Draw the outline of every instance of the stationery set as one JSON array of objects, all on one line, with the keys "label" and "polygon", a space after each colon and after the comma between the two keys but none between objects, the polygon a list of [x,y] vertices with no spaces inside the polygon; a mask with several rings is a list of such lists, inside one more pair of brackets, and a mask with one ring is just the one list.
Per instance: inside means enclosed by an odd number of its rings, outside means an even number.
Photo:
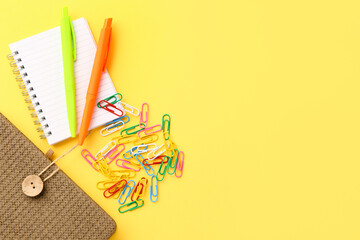
[{"label": "stationery set", "polygon": [[[82,143],[86,137],[88,129],[93,129],[113,120],[116,116],[99,108],[95,107],[95,103],[108,96],[115,94],[116,90],[110,77],[105,68],[106,56],[97,57],[98,52],[104,53],[101,49],[109,47],[109,41],[102,45],[100,40],[98,49],[86,19],[81,18],[71,22],[67,8],[63,8],[60,26],[24,39],[9,45],[11,52],[8,56],[11,66],[27,103],[41,138],[46,138],[49,144],[52,145],[71,137],[76,137],[80,130],[80,123],[83,122],[81,126]],[[0,212],[1,219],[0,239],[107,239],[114,233],[116,226],[115,222],[94,202],[63,173],[54,164],[58,159],[50,163],[51,151],[46,156],[13,125],[1,113],[0,117],[1,127],[0,140],[2,144],[1,151],[0,185],[3,193],[0,201],[1,205]],[[107,19],[105,23],[108,40],[111,33],[111,19]],[[96,63],[100,57],[102,63]]]}]

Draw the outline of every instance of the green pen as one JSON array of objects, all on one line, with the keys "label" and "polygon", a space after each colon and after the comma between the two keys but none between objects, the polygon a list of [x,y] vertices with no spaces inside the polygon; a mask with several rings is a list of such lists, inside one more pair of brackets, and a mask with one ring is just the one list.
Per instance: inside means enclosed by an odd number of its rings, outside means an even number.
[{"label": "green pen", "polygon": [[74,31],[72,23],[70,18],[68,14],[68,8],[64,7],[62,10],[61,22],[60,26],[61,32],[62,54],[63,58],[63,62],[64,78],[66,99],[68,118],[70,131],[72,137],[76,137],[77,124],[76,117],[76,111],[75,88],[74,66],[73,62],[76,61],[76,44]]}]

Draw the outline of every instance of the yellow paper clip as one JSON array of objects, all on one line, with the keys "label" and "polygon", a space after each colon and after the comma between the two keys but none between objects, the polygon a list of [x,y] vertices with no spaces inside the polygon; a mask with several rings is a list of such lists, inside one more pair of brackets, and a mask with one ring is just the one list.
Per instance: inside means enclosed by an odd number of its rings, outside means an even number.
[{"label": "yellow paper clip", "polygon": [[106,181],[101,181],[97,183],[97,189],[100,190],[105,190],[107,189],[116,183],[118,181],[112,180],[104,180]]},{"label": "yellow paper clip", "polygon": [[166,140],[165,142],[166,148],[166,155],[170,157],[173,157],[175,154],[175,149],[177,149],[177,145],[174,142],[169,139],[170,140]]},{"label": "yellow paper clip", "polygon": [[135,170],[128,169],[130,170],[115,170],[111,172],[111,178],[114,179],[122,179],[122,178],[126,179],[135,177],[136,173],[135,174]]},{"label": "yellow paper clip", "polygon": [[95,168],[103,175],[109,177],[111,173],[111,171],[107,163],[103,160],[97,160],[93,162],[93,164],[94,168]]},{"label": "yellow paper clip", "polygon": [[135,135],[119,136],[112,139],[113,140],[114,140],[119,144],[125,144],[133,142],[137,140],[138,138],[139,137],[135,134]]},{"label": "yellow paper clip", "polygon": [[158,139],[159,138],[158,135],[154,134],[150,134],[152,135],[146,135],[141,137],[135,141],[134,140],[134,145],[148,144],[151,143],[156,142]]}]

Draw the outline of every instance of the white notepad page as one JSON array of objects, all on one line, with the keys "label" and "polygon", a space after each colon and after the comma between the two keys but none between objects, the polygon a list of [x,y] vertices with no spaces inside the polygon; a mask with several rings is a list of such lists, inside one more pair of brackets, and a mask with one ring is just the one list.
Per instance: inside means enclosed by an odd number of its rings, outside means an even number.
[{"label": "white notepad page", "polygon": [[[64,80],[60,26],[49,30],[14,43],[9,45],[11,52],[18,52],[14,59],[21,58],[21,62],[17,63],[18,67],[25,66],[19,73],[28,75],[22,78],[24,82],[30,79],[30,83],[26,87],[29,92],[29,96],[37,95],[32,101],[39,119],[46,118],[40,122],[45,133],[52,132],[47,137],[48,143],[51,145],[59,142],[71,137],[68,121],[66,104]],[[77,132],[79,131],[86,100],[86,95],[91,74],[96,51],[96,43],[86,20],[82,18],[73,21],[76,40],[77,55],[74,65],[76,92]],[[110,77],[106,70],[102,75],[96,102],[117,92]],[[89,130],[100,126],[118,117],[117,116],[95,106]]]}]

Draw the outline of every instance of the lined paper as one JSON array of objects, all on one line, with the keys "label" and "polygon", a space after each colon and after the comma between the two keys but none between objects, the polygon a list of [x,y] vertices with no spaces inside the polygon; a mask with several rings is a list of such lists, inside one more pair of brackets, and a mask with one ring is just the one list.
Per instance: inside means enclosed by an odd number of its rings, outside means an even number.
[{"label": "lined paper", "polygon": [[[27,73],[27,77],[23,77],[24,82],[30,79],[30,84],[26,85],[30,96],[37,95],[32,101],[39,118],[46,117],[41,123],[45,133],[52,132],[47,138],[48,143],[52,145],[71,137],[68,121],[66,104],[64,80],[60,26],[49,30],[14,43],[9,45],[11,52],[18,51],[19,54],[15,56],[15,59],[21,58],[21,62],[17,63],[18,68],[23,65],[25,67],[20,73]],[[77,134],[79,131],[86,100],[86,95],[96,51],[96,44],[88,24],[84,17],[73,21],[73,25],[76,39],[77,57],[74,66],[76,93]],[[93,129],[102,125],[118,117],[117,116],[95,106],[89,129]],[[97,97],[97,102],[117,92],[110,77],[106,70],[102,75],[99,90]],[[32,87],[33,91],[29,91]],[[37,102],[39,105],[35,106]]]}]

